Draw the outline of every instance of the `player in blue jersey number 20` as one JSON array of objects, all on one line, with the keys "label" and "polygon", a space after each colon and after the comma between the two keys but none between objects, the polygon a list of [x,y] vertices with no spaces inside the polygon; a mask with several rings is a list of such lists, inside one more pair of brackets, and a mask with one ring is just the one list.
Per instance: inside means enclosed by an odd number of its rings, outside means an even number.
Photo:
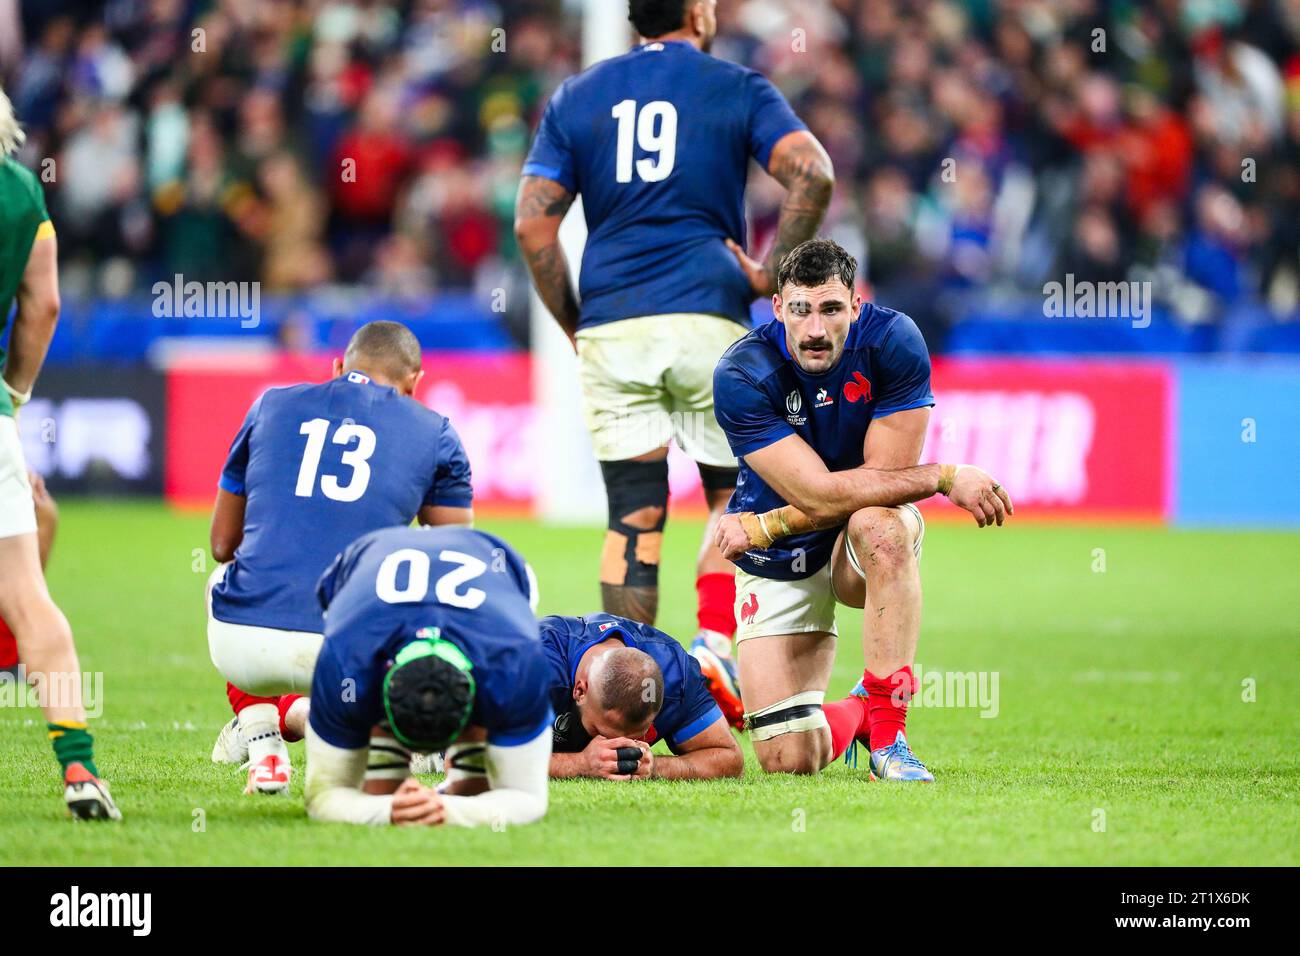
[{"label": "player in blue jersey number 20", "polygon": [[[651,625],[656,620],[661,539],[668,499],[667,445],[673,440],[699,467],[712,518],[697,561],[698,635],[692,649],[725,716],[737,724],[743,712],[731,660],[735,585],[733,570],[712,545],[712,528],[736,484],[736,462],[713,416],[712,372],[723,351],[747,330],[752,300],[772,293],[776,265],[787,251],[815,234],[831,197],[834,179],[829,157],[772,84],[756,72],[708,55],[716,29],[716,0],[630,0],[628,16],[645,43],[563,82],[547,105],[523,171],[514,227],[540,296],[577,349],[585,415],[608,495],[608,525],[599,568],[604,611]],[[751,160],[787,188],[772,250],[761,264],[739,257],[745,237],[744,193]],[[588,230],[578,291],[573,288],[558,234],[561,220],[580,194]]]},{"label": "player in blue jersey number 20", "polygon": [[[717,529],[718,548],[736,562],[741,678],[755,754],[766,771],[815,773],[859,740],[869,744],[872,776],[882,779],[930,782],[934,778],[908,747],[905,732],[907,704],[915,690],[913,663],[921,619],[920,553],[925,525],[913,503],[940,493],[975,516],[979,526],[1002,525],[1013,504],[995,479],[972,465],[918,465],[933,404],[929,356],[917,328],[907,315],[867,303],[853,292],[857,262],[833,241],[815,239],[796,248],[782,263],[773,308],[777,320],[753,331],[729,349],[717,367],[714,386],[717,417],[742,465],[738,489]],[[865,608],[863,641],[866,666],[862,680],[845,700],[823,703],[835,655],[835,605]]]}]

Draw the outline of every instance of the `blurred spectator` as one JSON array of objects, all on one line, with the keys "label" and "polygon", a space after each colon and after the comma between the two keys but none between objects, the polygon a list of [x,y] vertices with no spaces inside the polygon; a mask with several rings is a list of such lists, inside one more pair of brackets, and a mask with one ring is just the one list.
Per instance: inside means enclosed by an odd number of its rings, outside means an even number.
[{"label": "blurred spectator", "polygon": [[[1158,299],[1187,321],[1213,320],[1224,306],[1250,296],[1289,316],[1300,302],[1300,6],[1292,0],[1122,3],[1086,0],[719,0],[716,53],[762,70],[782,87],[836,161],[838,189],[824,230],[861,253],[864,280],[875,294],[916,314],[935,346],[962,295],[989,287],[1031,295],[1066,270],[1094,280],[1152,278]],[[528,133],[558,82],[579,68],[577,0],[71,0],[20,5],[0,0],[0,26],[21,20],[0,42],[0,74],[29,133],[24,162],[56,157],[58,174],[47,183],[67,258],[79,264],[95,289],[124,276],[138,288],[179,271],[200,278],[260,278],[273,290],[300,291],[343,280],[414,298],[452,287],[487,294],[526,287],[508,223]],[[751,243],[769,242],[781,194],[757,173],[749,190]],[[510,295],[516,313],[527,297]]]}]

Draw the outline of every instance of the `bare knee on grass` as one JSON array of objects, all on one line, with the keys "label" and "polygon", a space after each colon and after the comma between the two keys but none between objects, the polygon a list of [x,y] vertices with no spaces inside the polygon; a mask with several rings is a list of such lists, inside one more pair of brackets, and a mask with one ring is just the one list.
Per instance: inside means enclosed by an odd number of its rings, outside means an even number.
[{"label": "bare knee on grass", "polygon": [[769,773],[780,773],[805,775],[818,773],[830,760],[828,734],[823,732],[811,732],[786,734],[754,744],[755,753],[763,770]]}]

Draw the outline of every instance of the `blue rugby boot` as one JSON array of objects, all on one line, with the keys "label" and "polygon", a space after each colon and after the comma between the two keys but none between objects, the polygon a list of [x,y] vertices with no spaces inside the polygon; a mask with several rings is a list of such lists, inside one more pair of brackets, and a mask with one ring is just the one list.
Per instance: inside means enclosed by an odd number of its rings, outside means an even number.
[{"label": "blue rugby boot", "polygon": [[935,778],[911,750],[902,731],[899,731],[892,745],[875,750],[870,753],[871,774],[873,779],[912,782],[932,783]]}]

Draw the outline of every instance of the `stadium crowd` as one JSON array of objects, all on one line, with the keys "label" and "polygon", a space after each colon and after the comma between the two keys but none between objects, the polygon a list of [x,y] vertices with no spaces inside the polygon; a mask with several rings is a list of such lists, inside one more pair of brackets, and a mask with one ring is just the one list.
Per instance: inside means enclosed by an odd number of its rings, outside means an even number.
[{"label": "stadium crowd", "polygon": [[[776,81],[833,157],[839,182],[825,231],[857,255],[878,298],[913,313],[933,343],[965,294],[1033,293],[1051,279],[1151,281],[1156,300],[1185,322],[1209,322],[1243,299],[1262,302],[1278,317],[1294,316],[1300,299],[1300,2],[1285,0],[719,0],[717,55],[753,66]],[[360,283],[383,293],[419,297],[446,288],[527,288],[509,223],[528,138],[550,93],[580,62],[580,4],[558,0],[0,0],[0,77],[29,133],[20,160],[42,173],[60,237],[65,291],[118,297],[163,277],[260,280],[268,291],[301,291],[336,282]],[[751,242],[764,248],[776,220],[780,188],[757,173],[751,181]]]}]

